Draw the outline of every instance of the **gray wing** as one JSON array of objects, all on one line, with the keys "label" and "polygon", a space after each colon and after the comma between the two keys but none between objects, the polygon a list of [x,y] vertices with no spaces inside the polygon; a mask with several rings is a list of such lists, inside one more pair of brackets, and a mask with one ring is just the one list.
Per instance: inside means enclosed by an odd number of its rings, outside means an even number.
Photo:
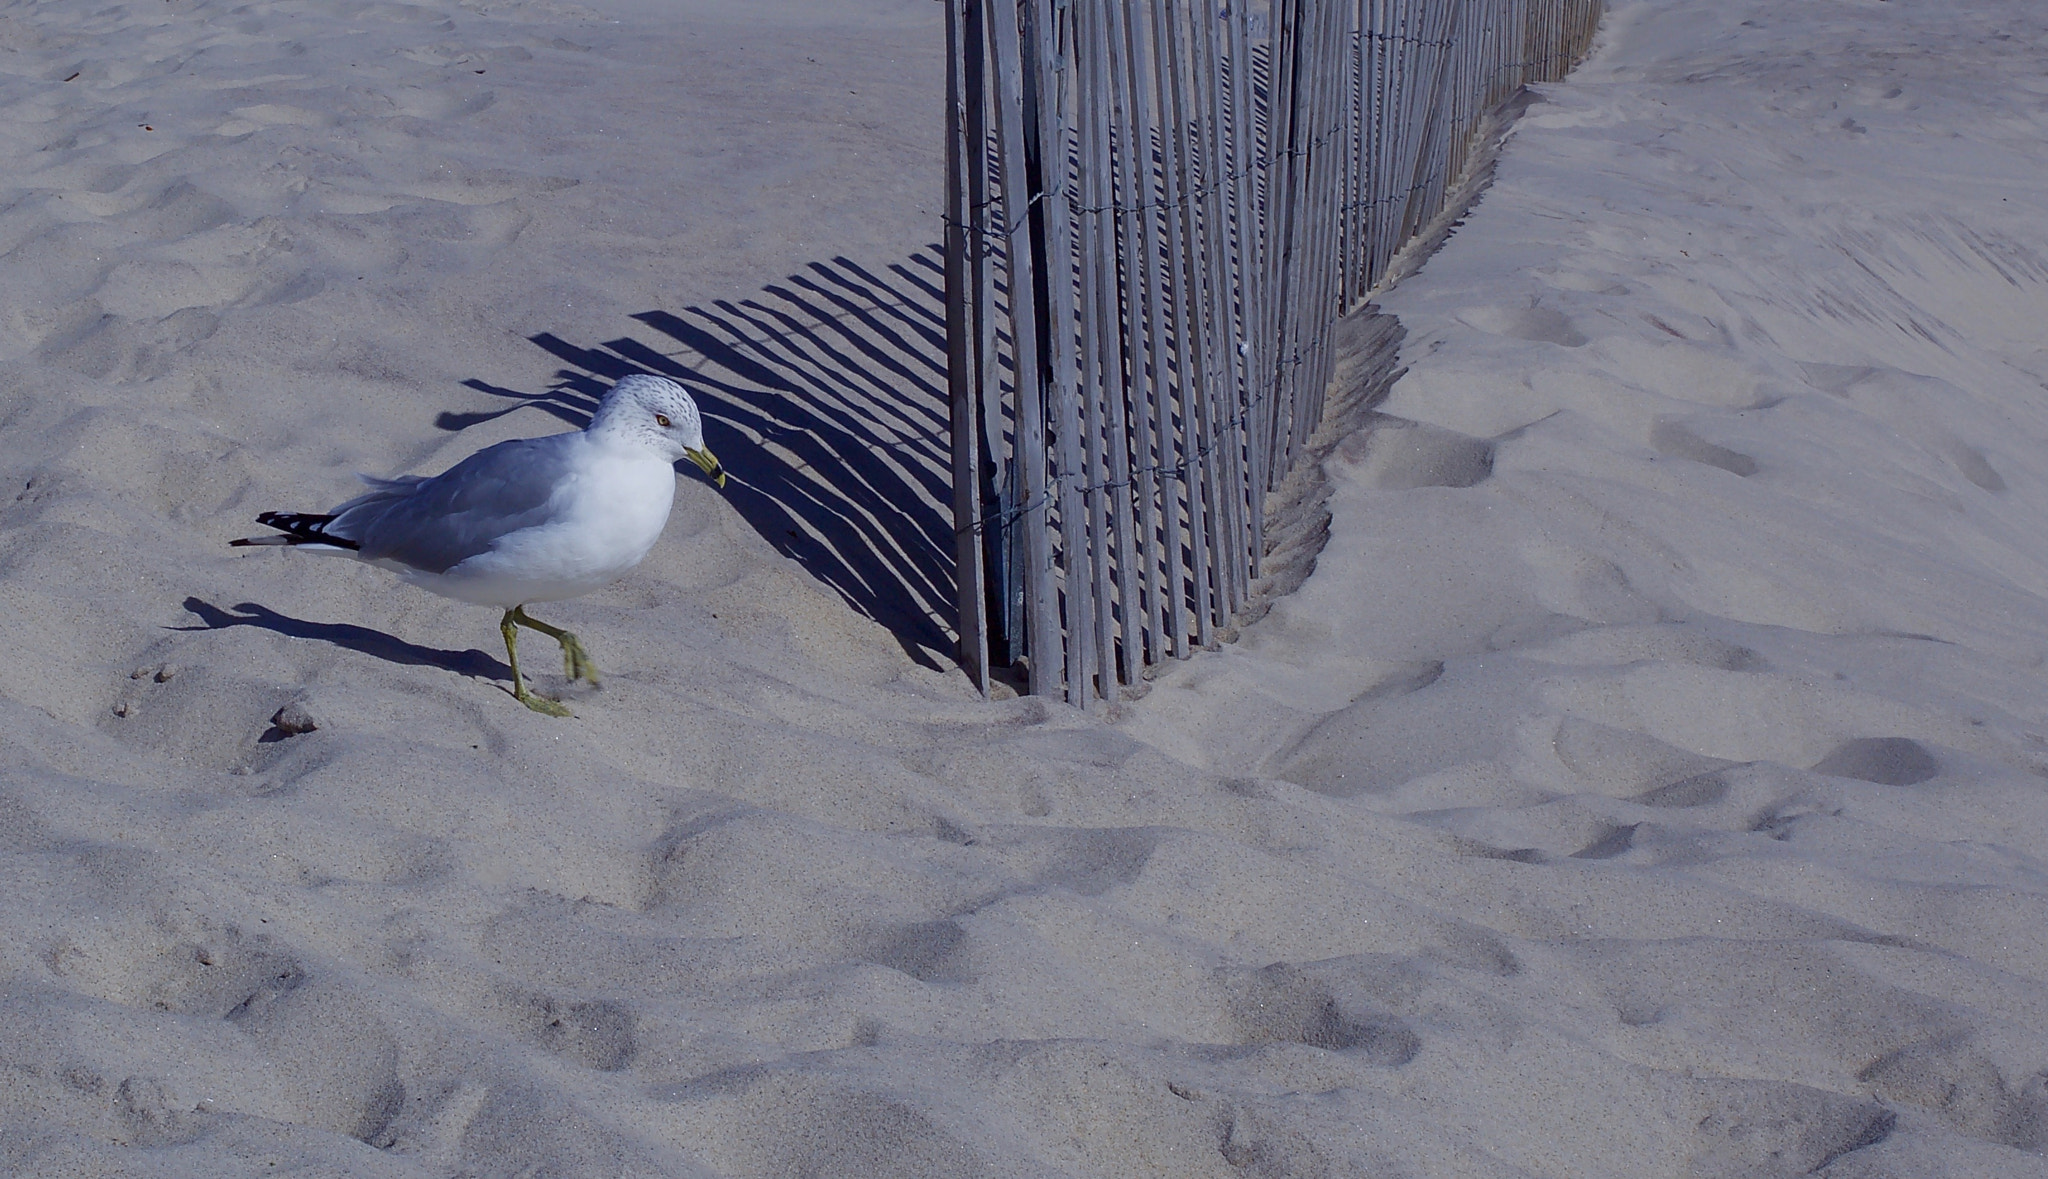
[{"label": "gray wing", "polygon": [[550,518],[549,499],[569,472],[568,454],[561,440],[576,436],[572,433],[541,438],[505,441],[475,453],[441,475],[428,478],[409,476],[391,480],[366,479],[374,489],[335,508],[326,532],[357,542],[362,560],[388,559],[425,572],[441,573],[468,558],[487,551],[504,535],[546,522]]}]

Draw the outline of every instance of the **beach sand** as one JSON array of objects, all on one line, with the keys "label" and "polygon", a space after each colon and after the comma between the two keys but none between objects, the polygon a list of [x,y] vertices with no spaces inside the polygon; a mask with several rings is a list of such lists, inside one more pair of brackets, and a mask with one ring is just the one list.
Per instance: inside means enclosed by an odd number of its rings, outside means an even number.
[{"label": "beach sand", "polygon": [[[1494,184],[1438,254],[1377,305],[1402,323],[1404,374],[1357,432],[1325,439],[1329,534],[1306,580],[1230,645],[1161,671],[1143,698],[1087,714],[1038,698],[979,699],[945,656],[949,552],[938,256],[942,10],[927,0],[251,3],[165,0],[0,8],[0,785],[0,1173],[28,1176],[1714,1177],[2048,1176],[2048,484],[2047,13],[2018,0],[1656,0],[1611,11],[1595,59],[1535,102],[1501,148]],[[683,478],[667,536],[639,570],[599,594],[534,610],[582,636],[605,680],[570,689],[541,639],[523,660],[578,716],[542,718],[513,702],[492,615],[342,560],[227,547],[261,509],[318,510],[354,494],[353,473],[435,472],[488,443],[577,425],[610,379],[645,369],[688,381],[733,485]]]}]

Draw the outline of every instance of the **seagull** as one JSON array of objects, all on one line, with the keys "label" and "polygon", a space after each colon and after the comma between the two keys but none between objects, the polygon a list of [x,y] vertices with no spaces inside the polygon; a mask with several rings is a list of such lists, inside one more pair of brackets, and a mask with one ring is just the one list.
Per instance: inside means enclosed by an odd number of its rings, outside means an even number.
[{"label": "seagull", "polygon": [[566,718],[568,707],[527,690],[515,652],[517,627],[525,626],[558,641],[568,677],[597,683],[597,671],[575,634],[528,616],[525,605],[571,599],[600,589],[639,564],[664,530],[676,489],[675,463],[687,456],[720,489],[727,476],[705,445],[699,410],[682,386],[664,377],[636,373],[622,378],[605,394],[585,430],[502,442],[477,452],[438,476],[360,477],[372,490],[321,514],[264,511],[256,520],[278,534],[232,540],[231,546],[284,546],[351,558],[393,571],[412,584],[439,595],[504,610],[500,628],[511,664],[514,697],[533,711]]}]

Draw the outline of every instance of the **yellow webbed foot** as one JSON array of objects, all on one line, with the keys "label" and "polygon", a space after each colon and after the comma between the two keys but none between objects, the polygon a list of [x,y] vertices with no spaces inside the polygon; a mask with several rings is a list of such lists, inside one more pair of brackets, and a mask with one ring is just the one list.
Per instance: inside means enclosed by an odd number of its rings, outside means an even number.
[{"label": "yellow webbed foot", "polygon": [[[567,718],[574,715],[566,706],[556,701],[529,692],[520,673],[516,645],[516,624],[535,625],[518,607],[507,611],[501,621],[501,632],[506,646],[513,684],[512,695],[531,710],[551,716]],[[564,644],[566,661],[568,646]],[[581,656],[580,644],[576,655]],[[575,642],[571,635],[568,642]]]},{"label": "yellow webbed foot", "polygon": [[569,718],[574,715],[568,707],[557,701],[524,690],[514,695],[531,710],[551,716]]},{"label": "yellow webbed foot", "polygon": [[594,685],[599,684],[597,669],[574,634],[564,630],[559,637],[566,674],[572,683],[579,679],[586,679]]}]

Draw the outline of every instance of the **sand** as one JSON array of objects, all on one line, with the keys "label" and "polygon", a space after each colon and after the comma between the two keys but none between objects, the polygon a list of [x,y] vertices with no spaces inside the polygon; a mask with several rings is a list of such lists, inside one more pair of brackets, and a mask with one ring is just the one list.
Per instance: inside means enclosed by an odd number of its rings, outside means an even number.
[{"label": "sand", "polygon": [[[1089,715],[1039,699],[980,700],[946,659],[943,408],[936,263],[940,11],[927,0],[361,4],[160,0],[0,9],[0,1010],[0,1173],[40,1176],[1848,1177],[2048,1175],[2048,675],[2048,341],[2047,13],[2017,0],[1656,0],[1611,12],[1595,60],[1539,97],[1502,146],[1492,187],[1439,252],[1377,305],[1402,325],[1404,375],[1323,463],[1330,531],[1306,579],[1233,644],[1164,671],[1143,698]],[[578,718],[539,717],[513,703],[492,616],[340,560],[225,547],[261,509],[318,509],[352,494],[352,474],[439,470],[486,443],[575,425],[609,379],[641,368],[691,379],[733,486],[683,479],[667,536],[640,570],[599,594],[535,611],[580,633],[606,678],[570,690],[539,646],[532,663]]]}]

